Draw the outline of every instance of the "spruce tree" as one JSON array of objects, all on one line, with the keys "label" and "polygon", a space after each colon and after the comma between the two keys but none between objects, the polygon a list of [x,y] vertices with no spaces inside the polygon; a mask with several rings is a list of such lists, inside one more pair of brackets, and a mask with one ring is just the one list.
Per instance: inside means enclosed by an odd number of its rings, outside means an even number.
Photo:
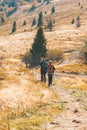
[{"label": "spruce tree", "polygon": [[27,25],[26,24],[26,21],[24,19],[23,26]]},{"label": "spruce tree", "polygon": [[12,29],[12,33],[16,31],[16,21],[14,21]]},{"label": "spruce tree", "polygon": [[36,37],[34,40],[33,45],[32,43],[32,48],[30,50],[32,61],[32,63],[30,64],[37,65],[38,65],[40,61],[40,60],[42,57],[46,57],[47,50],[46,47],[46,40],[44,36],[43,29],[40,27],[37,32]]},{"label": "spruce tree", "polygon": [[53,24],[51,19],[50,22],[48,24],[48,28],[51,32],[52,30]]},{"label": "spruce tree", "polygon": [[74,24],[75,22],[74,18],[73,20],[72,18],[71,24]]},{"label": "spruce tree", "polygon": [[78,29],[81,25],[80,24],[80,18],[79,15],[76,19],[76,26]]},{"label": "spruce tree", "polygon": [[38,27],[42,26],[43,22],[43,15],[41,11],[39,14],[39,15],[37,27]]},{"label": "spruce tree", "polygon": [[51,12],[53,14],[55,11],[55,9],[53,5]]},{"label": "spruce tree", "polygon": [[34,18],[32,22],[32,26],[36,25],[36,19]]}]

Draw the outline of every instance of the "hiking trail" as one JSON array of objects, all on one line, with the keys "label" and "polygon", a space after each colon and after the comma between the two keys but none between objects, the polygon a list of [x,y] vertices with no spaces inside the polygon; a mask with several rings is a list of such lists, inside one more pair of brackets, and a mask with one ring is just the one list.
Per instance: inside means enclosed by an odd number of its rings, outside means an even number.
[{"label": "hiking trail", "polygon": [[72,90],[70,89],[66,89],[66,88],[55,85],[54,85],[49,89],[51,89],[60,96],[61,100],[62,99],[64,103],[63,113],[62,111],[61,115],[57,115],[55,118],[55,119],[52,120],[54,121],[47,124],[46,125],[46,130],[87,130],[87,111],[85,110],[83,105],[75,99],[75,98],[72,94]]}]

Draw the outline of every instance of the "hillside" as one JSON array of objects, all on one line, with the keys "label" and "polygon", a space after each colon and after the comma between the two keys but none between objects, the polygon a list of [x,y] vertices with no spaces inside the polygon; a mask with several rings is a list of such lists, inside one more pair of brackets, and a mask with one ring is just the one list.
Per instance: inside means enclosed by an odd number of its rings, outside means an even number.
[{"label": "hillside", "polygon": [[[16,11],[8,17],[4,16],[6,21],[0,25],[0,130],[50,130],[87,130],[87,70],[87,65],[83,63],[82,54],[81,56],[82,49],[84,45],[84,40],[86,40],[87,29],[87,21],[86,23],[87,17],[87,0],[55,0],[48,4],[44,3],[35,4],[35,8],[33,11],[29,11],[32,7],[33,3],[26,2],[28,4],[19,5]],[[59,64],[59,62],[53,63],[55,65],[56,69],[53,85],[49,88],[46,84],[40,82],[40,78],[39,69],[37,68],[30,69],[25,67],[27,66],[21,61],[26,52],[30,49],[36,34],[37,30],[37,25],[31,26],[34,16],[38,21],[38,14],[42,11],[43,13],[43,28],[45,36],[47,40],[47,49],[60,50],[63,52],[64,57],[63,61]],[[71,25],[72,19],[77,19],[78,15],[80,17],[80,21],[81,27],[77,28],[75,23]],[[51,32],[46,27],[51,18],[54,21],[53,28]],[[17,24],[17,29],[15,33],[11,33],[12,27],[14,20]],[[54,5],[55,9],[55,13],[51,14],[51,10]],[[24,20],[26,20],[26,24],[24,27],[23,24]]]}]

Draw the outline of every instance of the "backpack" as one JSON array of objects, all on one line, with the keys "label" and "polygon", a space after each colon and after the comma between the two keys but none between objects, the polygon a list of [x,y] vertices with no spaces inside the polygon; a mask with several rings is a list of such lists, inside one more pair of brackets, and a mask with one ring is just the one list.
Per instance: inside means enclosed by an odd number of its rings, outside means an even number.
[{"label": "backpack", "polygon": [[52,65],[48,65],[48,73],[54,73],[55,67]]},{"label": "backpack", "polygon": [[48,72],[47,71],[47,66],[46,62],[42,62],[40,63],[41,69],[41,71],[44,73]]}]

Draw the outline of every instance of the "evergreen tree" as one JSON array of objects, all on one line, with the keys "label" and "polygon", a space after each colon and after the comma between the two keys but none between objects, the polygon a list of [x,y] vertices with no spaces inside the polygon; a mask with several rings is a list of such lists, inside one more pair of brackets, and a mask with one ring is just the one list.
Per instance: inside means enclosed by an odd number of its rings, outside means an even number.
[{"label": "evergreen tree", "polygon": [[79,15],[76,19],[76,26],[77,28],[81,26],[80,23],[80,18]]},{"label": "evergreen tree", "polygon": [[14,21],[12,29],[12,33],[16,31],[16,21]]},{"label": "evergreen tree", "polygon": [[81,6],[81,9],[83,9],[83,6]]},{"label": "evergreen tree", "polygon": [[72,18],[71,24],[74,24],[75,22],[74,18],[73,20]]},{"label": "evergreen tree", "polygon": [[52,30],[53,24],[51,19],[50,22],[48,24],[48,28],[51,32]]},{"label": "evergreen tree", "polygon": [[51,12],[53,14],[55,11],[55,9],[53,5]]},{"label": "evergreen tree", "polygon": [[47,50],[46,47],[46,40],[44,36],[43,29],[40,27],[37,32],[36,37],[34,40],[34,41],[32,45],[32,49],[30,49],[31,56],[32,60],[32,63],[30,64],[34,65],[38,65],[40,61],[40,60],[42,57],[46,57]]},{"label": "evergreen tree", "polygon": [[34,18],[32,22],[32,26],[36,25],[36,19]]},{"label": "evergreen tree", "polygon": [[26,21],[24,19],[23,26],[27,25],[26,24]]},{"label": "evergreen tree", "polygon": [[42,26],[43,22],[43,16],[41,11],[39,14],[39,15],[37,27],[38,27]]},{"label": "evergreen tree", "polygon": [[0,15],[0,20],[2,24],[5,23],[5,19],[3,15]]},{"label": "evergreen tree", "polygon": [[80,6],[80,2],[79,1],[78,6]]}]

